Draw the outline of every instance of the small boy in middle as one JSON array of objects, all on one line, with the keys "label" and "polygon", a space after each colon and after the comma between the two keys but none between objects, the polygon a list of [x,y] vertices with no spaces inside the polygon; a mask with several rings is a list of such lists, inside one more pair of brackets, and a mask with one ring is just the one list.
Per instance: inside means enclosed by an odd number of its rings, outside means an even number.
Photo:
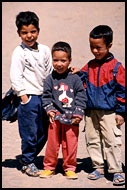
[{"label": "small boy in middle", "polygon": [[72,179],[77,179],[78,177],[75,172],[76,168],[76,159],[78,142],[79,128],[79,122],[83,119],[84,111],[86,108],[86,94],[82,83],[80,77],[76,74],[72,74],[69,68],[72,59],[71,56],[71,48],[69,44],[65,42],[60,41],[55,44],[52,48],[52,54],[54,71],[46,78],[44,86],[44,90],[42,98],[42,102],[43,106],[47,113],[49,117],[50,123],[48,131],[48,137],[45,155],[43,163],[44,167],[44,171],[40,175],[41,178],[45,178],[50,177],[55,173],[56,166],[58,161],[58,156],[60,145],[62,143],[63,165],[63,169],[67,178]]}]

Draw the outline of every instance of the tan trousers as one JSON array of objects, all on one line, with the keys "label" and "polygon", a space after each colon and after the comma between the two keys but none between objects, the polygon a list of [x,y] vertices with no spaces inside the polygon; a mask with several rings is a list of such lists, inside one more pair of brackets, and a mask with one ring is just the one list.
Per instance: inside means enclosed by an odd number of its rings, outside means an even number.
[{"label": "tan trousers", "polygon": [[111,111],[99,110],[88,110],[86,111],[85,122],[85,133],[87,149],[92,161],[93,167],[96,168],[103,168],[104,166],[104,159],[106,159],[108,167],[108,172],[111,173],[122,172],[121,150],[121,143],[122,145],[121,139],[121,135],[122,135],[120,127],[116,126],[115,115],[115,113]]}]

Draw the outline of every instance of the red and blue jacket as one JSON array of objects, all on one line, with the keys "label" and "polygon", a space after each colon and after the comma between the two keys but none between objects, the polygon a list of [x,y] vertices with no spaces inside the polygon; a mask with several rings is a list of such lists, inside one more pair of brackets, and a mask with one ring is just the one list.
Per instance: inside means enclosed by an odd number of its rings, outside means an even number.
[{"label": "red and blue jacket", "polygon": [[108,59],[103,60],[99,61],[95,59],[94,59],[90,61],[82,68],[80,72],[80,76],[86,90],[87,96],[87,108],[94,109],[113,110],[116,114],[120,115],[125,116],[125,69],[122,65],[122,64],[117,61],[111,53],[112,56]]}]

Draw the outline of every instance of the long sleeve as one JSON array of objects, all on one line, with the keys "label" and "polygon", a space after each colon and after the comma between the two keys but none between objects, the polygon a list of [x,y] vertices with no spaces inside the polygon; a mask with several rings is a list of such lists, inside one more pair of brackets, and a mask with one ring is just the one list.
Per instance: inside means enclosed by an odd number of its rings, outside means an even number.
[{"label": "long sleeve", "polygon": [[46,77],[53,71],[52,58],[51,52],[49,48],[47,47],[45,54],[45,71]]},{"label": "long sleeve", "polygon": [[86,109],[86,92],[83,86],[82,82],[78,76],[77,77],[75,85],[75,90],[76,88],[75,92],[76,90],[75,97],[75,109],[73,113],[73,117],[74,117],[78,116],[82,118],[84,114],[84,110]]},{"label": "long sleeve", "polygon": [[116,84],[116,100],[117,98],[116,106],[115,111],[116,109],[116,114],[122,115],[124,118],[125,114],[125,69],[122,65],[121,63],[118,68],[117,74],[116,75],[116,79],[117,83]]},{"label": "long sleeve", "polygon": [[19,96],[19,93],[24,93],[25,95],[25,89],[26,91],[23,79],[23,72],[25,67],[24,62],[24,53],[21,47],[19,45],[13,52],[12,57],[10,71],[10,79],[13,91],[14,90]]},{"label": "long sleeve", "polygon": [[52,77],[48,76],[45,81],[44,84],[44,91],[42,97],[42,105],[46,111],[47,113],[47,114],[51,111],[57,112],[57,110],[54,106],[53,101],[53,93],[52,95],[53,92],[52,91],[53,87],[51,78]]},{"label": "long sleeve", "polygon": [[78,74],[83,83],[84,88],[86,89],[86,82],[88,79],[87,66],[89,64],[86,64],[80,71]]}]

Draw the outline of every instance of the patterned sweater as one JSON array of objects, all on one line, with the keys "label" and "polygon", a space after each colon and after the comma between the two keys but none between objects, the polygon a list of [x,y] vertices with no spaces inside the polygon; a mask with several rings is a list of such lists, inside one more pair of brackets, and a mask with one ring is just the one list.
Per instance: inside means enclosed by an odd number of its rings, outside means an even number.
[{"label": "patterned sweater", "polygon": [[56,113],[55,120],[59,120],[62,123],[67,124],[71,124],[72,122],[72,118],[74,117],[78,117],[82,119],[84,114],[84,110],[86,109],[86,94],[82,83],[80,78],[77,74],[73,74],[70,72],[69,71],[65,73],[61,74],[59,74],[55,71],[53,71],[46,79],[44,85],[44,90],[42,98],[43,106],[47,113],[47,114],[52,111]]}]

